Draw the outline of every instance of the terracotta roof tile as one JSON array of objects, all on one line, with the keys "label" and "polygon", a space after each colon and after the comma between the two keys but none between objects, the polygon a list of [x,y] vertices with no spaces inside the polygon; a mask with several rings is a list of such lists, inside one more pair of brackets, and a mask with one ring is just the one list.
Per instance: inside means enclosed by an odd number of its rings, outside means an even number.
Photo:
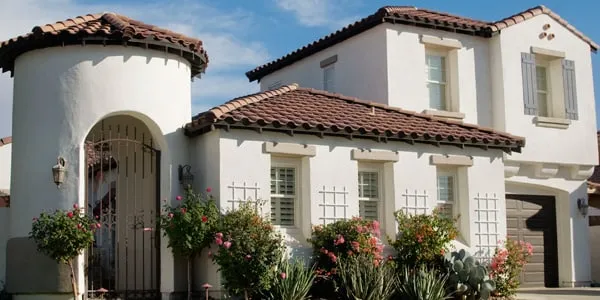
[{"label": "terracotta roof tile", "polygon": [[120,45],[126,42],[130,45],[163,50],[167,49],[170,52],[184,57],[192,64],[192,76],[203,73],[208,63],[208,56],[202,45],[202,41],[177,33],[132,19],[126,16],[110,13],[88,14],[50,24],[34,27],[31,32],[0,43],[0,68],[4,71],[14,71],[14,60],[21,54],[35,49],[53,46],[84,43],[89,44],[116,44]]},{"label": "terracotta roof tile", "polygon": [[281,131],[322,135],[345,136],[383,140],[399,140],[411,143],[418,142],[434,144],[453,144],[461,146],[473,146],[485,148],[498,148],[507,151],[519,151],[525,145],[525,139],[491,129],[447,120],[380,104],[371,103],[355,98],[313,89],[301,88],[293,83],[274,90],[237,98],[196,116],[193,121],[185,126],[185,131],[188,136],[195,136],[211,130],[215,127]]},{"label": "terracotta roof tile", "polygon": [[0,138],[0,147],[5,145],[13,143],[12,142],[12,138],[11,136],[7,136],[9,137]]},{"label": "terracotta roof tile", "polygon": [[250,81],[259,80],[263,77],[273,72],[311,55],[361,33],[382,23],[395,23],[436,29],[484,37],[490,37],[508,27],[540,14],[547,14],[590,45],[591,49],[595,51],[599,48],[597,44],[555,13],[543,6],[537,6],[496,22],[489,22],[441,12],[410,6],[386,6],[379,9],[374,13],[351,24],[279,58],[246,72],[246,76]]}]

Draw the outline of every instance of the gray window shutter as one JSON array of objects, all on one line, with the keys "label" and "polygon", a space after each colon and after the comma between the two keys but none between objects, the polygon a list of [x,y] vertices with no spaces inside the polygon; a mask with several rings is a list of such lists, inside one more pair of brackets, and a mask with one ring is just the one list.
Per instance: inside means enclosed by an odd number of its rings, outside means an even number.
[{"label": "gray window shutter", "polygon": [[577,97],[576,88],[575,69],[575,65],[574,61],[570,60],[563,60],[562,65],[564,97],[565,105],[566,118],[573,120],[578,120],[578,112]]},{"label": "gray window shutter", "polygon": [[530,53],[522,53],[521,57],[522,59],[522,72],[523,90],[524,112],[527,115],[537,115],[537,95],[536,76],[536,72],[535,55]]}]

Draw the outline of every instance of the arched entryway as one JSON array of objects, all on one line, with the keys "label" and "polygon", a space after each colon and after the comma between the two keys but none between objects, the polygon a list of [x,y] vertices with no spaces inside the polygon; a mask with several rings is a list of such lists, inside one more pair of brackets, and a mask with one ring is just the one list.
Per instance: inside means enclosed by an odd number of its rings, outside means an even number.
[{"label": "arched entryway", "polygon": [[85,141],[86,158],[86,207],[89,214],[99,221],[101,227],[96,233],[94,245],[86,252],[86,276],[89,299],[104,297],[103,299],[160,299],[159,287],[160,269],[160,237],[156,222],[160,209],[160,151],[157,147],[147,126],[137,118],[127,115],[119,115],[104,118],[92,128]]}]

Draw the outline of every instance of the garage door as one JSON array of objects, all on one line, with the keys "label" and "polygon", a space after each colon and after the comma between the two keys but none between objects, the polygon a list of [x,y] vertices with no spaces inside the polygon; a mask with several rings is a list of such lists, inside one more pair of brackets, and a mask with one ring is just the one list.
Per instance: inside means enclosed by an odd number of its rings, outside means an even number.
[{"label": "garage door", "polygon": [[509,238],[513,239],[526,241],[530,243],[534,246],[534,254],[530,257],[530,261],[525,267],[521,275],[521,287],[558,287],[558,258],[556,228],[556,219],[555,198],[550,196],[516,195],[506,195],[507,231]]}]

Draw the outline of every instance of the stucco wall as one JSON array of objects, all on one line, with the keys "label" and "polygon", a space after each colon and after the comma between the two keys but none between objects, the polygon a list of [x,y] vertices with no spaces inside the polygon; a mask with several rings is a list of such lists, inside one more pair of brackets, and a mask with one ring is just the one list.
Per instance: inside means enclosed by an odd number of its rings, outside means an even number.
[{"label": "stucco wall", "polygon": [[[12,200],[9,239],[26,237],[30,229],[31,219],[43,210],[70,207],[75,203],[84,204],[84,165],[83,141],[94,124],[112,114],[124,113],[138,118],[148,126],[162,155],[161,164],[161,198],[173,199],[180,191],[176,173],[176,165],[188,162],[186,137],[180,132],[182,125],[188,122],[191,114],[190,69],[188,62],[176,56],[159,51],[146,50],[135,47],[107,46],[70,46],[31,51],[20,56],[15,62],[13,124],[14,151],[13,164],[21,167],[12,169]],[[163,239],[161,267],[162,274],[161,291],[170,292],[173,286],[173,266],[169,252]],[[67,160],[66,182],[58,190],[53,182],[51,169],[59,155]],[[80,268],[81,279],[84,268]]]},{"label": "stucco wall", "polygon": [[[348,218],[358,215],[358,198],[357,175],[359,162],[351,159],[351,150],[363,148],[375,151],[398,152],[398,161],[381,164],[381,169],[384,173],[384,216],[382,222],[383,231],[392,236],[396,233],[392,212],[406,206],[407,199],[411,204],[416,199],[426,199],[427,209],[432,210],[437,200],[436,177],[436,166],[430,163],[431,154],[464,155],[473,156],[473,165],[464,169],[464,176],[458,179],[467,181],[460,186],[459,203],[464,239],[455,244],[460,247],[466,247],[474,253],[477,240],[475,227],[477,218],[473,213],[477,208],[477,199],[485,197],[495,197],[500,212],[497,217],[498,235],[505,236],[504,195],[503,166],[500,152],[496,150],[486,151],[475,149],[462,150],[449,147],[437,148],[433,146],[416,145],[412,146],[399,143],[378,143],[371,141],[356,139],[351,141],[341,138],[330,138],[320,139],[316,137],[301,135],[290,137],[284,134],[272,133],[257,134],[251,131],[240,130],[229,132],[220,131],[220,188],[219,201],[223,207],[231,207],[232,200],[243,200],[242,187],[246,186],[246,198],[267,200],[264,213],[270,212],[270,170],[272,155],[263,151],[264,142],[304,144],[316,147],[316,156],[299,158],[301,182],[300,193],[301,202],[297,219],[302,221],[298,229],[284,229],[289,245],[295,248],[309,247],[305,239],[310,237],[311,225],[322,224],[323,211],[319,205],[323,202],[323,192],[346,191],[347,211],[337,216]],[[344,196],[340,192],[337,196],[337,201],[344,201]],[[302,255],[308,253],[299,248],[295,250]],[[254,187],[260,189],[253,195]],[[239,188],[234,192],[234,186]]]},{"label": "stucco wall", "polygon": [[3,189],[7,190],[10,189],[10,180],[11,176],[10,172],[11,168],[11,160],[12,144],[8,144],[0,147],[0,190]]},{"label": "stucco wall", "polygon": [[[0,290],[3,288],[2,283],[5,282],[6,253],[6,243],[8,235],[8,230],[9,220],[8,220],[10,208],[0,208]],[[10,188],[11,157],[12,144],[8,144],[0,147],[0,190],[9,190]]]},{"label": "stucco wall", "polygon": [[447,84],[456,88],[459,112],[465,114],[464,122],[487,126],[491,126],[490,65],[488,54],[488,40],[483,38],[412,26],[387,23],[379,26],[386,27],[387,55],[387,64],[389,105],[420,112],[429,108],[429,99],[427,95],[426,78],[425,44],[421,43],[420,37],[424,35],[456,40],[462,44],[462,48],[457,51],[457,78],[448,78],[457,82]]},{"label": "stucco wall", "polygon": [[387,103],[388,95],[388,87],[386,71],[386,32],[384,27],[378,26],[322,51],[296,62],[292,65],[274,72],[262,78],[260,82],[261,90],[265,90],[274,83],[279,81],[283,84],[297,83],[301,86],[323,90],[323,71],[320,66],[320,62],[336,54],[338,59],[335,65],[335,76],[334,80],[335,92],[362,99],[382,103]]},{"label": "stucco wall", "polygon": [[590,226],[589,231],[590,244],[591,264],[591,279],[596,283],[600,282],[600,250],[599,252],[600,246],[600,226]]},{"label": "stucco wall", "polygon": [[[521,154],[514,154],[510,160],[588,165],[593,166],[598,164],[598,153],[597,148],[595,107],[590,46],[547,15],[540,15],[503,30],[499,36],[494,37],[490,51],[490,57],[502,63],[496,63],[492,73],[493,83],[493,101],[497,104],[494,108],[495,127],[513,134],[526,137],[527,145]],[[521,61],[521,52],[529,53],[532,46],[564,52],[567,59],[575,61],[576,80],[579,120],[572,120],[568,129],[557,129],[536,126],[533,120],[534,116],[524,114]],[[540,33],[545,32],[542,28],[544,24],[551,24],[547,32],[555,34],[555,38],[551,40],[539,38]]]}]

